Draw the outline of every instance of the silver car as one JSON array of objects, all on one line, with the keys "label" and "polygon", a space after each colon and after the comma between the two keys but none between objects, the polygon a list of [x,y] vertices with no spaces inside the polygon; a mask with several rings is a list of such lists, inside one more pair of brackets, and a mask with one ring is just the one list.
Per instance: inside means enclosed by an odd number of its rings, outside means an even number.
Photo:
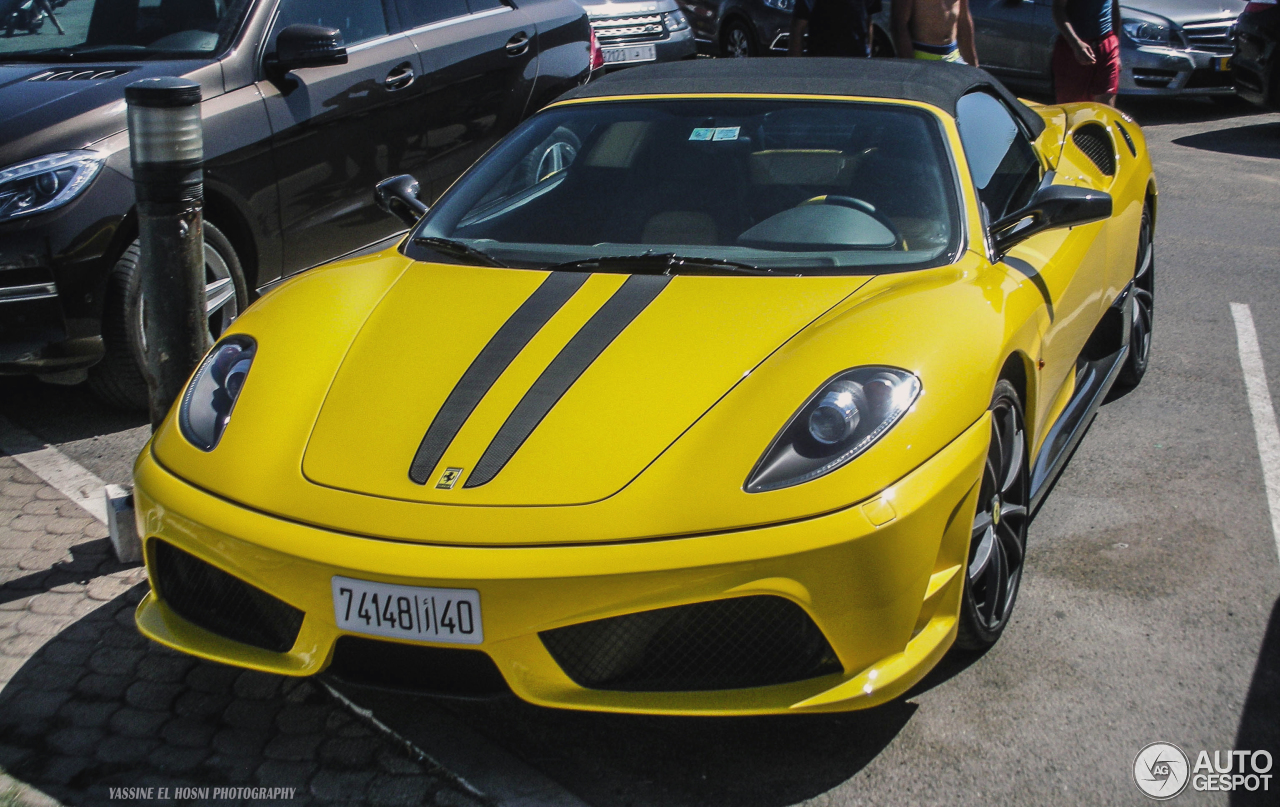
[{"label": "silver car", "polygon": [[[1228,64],[1232,51],[1232,28],[1246,0],[1134,0],[1122,6],[1120,95],[1231,95],[1233,91]],[[1051,53],[1058,34],[1052,15],[1052,0],[969,0],[974,19],[977,51],[982,66],[1015,88],[1052,93]],[[876,16],[877,48],[892,48],[888,7]]]},{"label": "silver car", "polygon": [[643,0],[639,2],[608,2],[583,4],[604,56],[606,69],[638,63],[675,60],[693,57],[696,53],[696,41],[688,19],[675,0]]}]

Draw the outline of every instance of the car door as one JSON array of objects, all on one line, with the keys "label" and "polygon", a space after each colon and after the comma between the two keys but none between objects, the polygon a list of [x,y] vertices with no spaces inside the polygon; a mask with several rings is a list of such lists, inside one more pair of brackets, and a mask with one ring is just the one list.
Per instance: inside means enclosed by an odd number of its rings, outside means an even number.
[{"label": "car door", "polygon": [[1050,6],[1033,0],[970,0],[970,8],[974,21],[976,45],[979,61],[983,67],[1011,78],[1042,77],[1039,54],[1045,50],[1052,41],[1053,24]]},{"label": "car door", "polygon": [[[1041,388],[1037,421],[1048,412],[1072,376],[1076,360],[1102,314],[1107,262],[1106,238],[1101,236],[1105,223],[1042,231],[1017,245],[1000,261],[1011,276],[1031,282],[1044,298],[1046,315],[1041,340]],[[957,122],[971,173],[988,224],[1021,209],[1044,180],[1043,165],[1028,134],[1002,101],[987,93],[975,92],[961,98],[957,105]]]},{"label": "car door", "polygon": [[536,77],[537,41],[533,20],[523,11],[496,0],[396,0],[396,7],[422,57],[426,74],[423,79],[425,116],[423,123],[432,180],[430,191],[432,203],[465,170],[522,119]]},{"label": "car door", "polygon": [[428,180],[421,130],[421,62],[408,36],[397,32],[381,0],[282,0],[264,52],[273,54],[275,37],[287,25],[306,23],[341,29],[349,57],[344,65],[299,69],[282,76],[265,76],[259,83],[271,122],[284,250],[283,271],[285,275],[310,267],[389,236],[403,227],[374,206],[373,188],[379,180],[398,173],[413,173],[424,185]]}]

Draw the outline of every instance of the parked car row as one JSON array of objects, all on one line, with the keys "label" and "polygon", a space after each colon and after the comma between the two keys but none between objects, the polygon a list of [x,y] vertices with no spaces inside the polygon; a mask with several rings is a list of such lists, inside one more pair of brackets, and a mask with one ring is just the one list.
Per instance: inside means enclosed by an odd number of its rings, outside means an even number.
[{"label": "parked car row", "polygon": [[0,373],[33,373],[71,384],[87,378],[99,397],[124,407],[145,407],[146,389],[136,358],[140,324],[135,215],[123,97],[124,86],[150,76],[178,75],[200,82],[204,97],[206,250],[210,330],[216,337],[258,292],[290,275],[385,239],[403,228],[375,207],[373,185],[390,174],[412,174],[429,202],[524,117],[589,77],[595,48],[585,12],[571,0],[424,0],[72,0],[58,14],[66,35],[30,34],[0,40],[0,290]]}]

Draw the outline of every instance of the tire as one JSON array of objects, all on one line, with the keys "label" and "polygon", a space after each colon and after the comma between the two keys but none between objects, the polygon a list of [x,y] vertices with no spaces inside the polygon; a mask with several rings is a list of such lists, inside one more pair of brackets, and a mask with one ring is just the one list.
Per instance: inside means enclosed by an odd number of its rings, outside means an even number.
[{"label": "tire", "polygon": [[[103,359],[89,371],[88,388],[102,402],[119,409],[130,411],[146,411],[148,407],[148,387],[142,371],[141,360],[144,344],[141,325],[142,303],[139,272],[140,244],[136,239],[120,257],[108,275],[105,291],[102,330],[105,352]],[[212,223],[204,221],[207,291],[214,306],[209,318],[211,339],[216,340],[249,303],[242,265],[229,239]]]},{"label": "tire", "polygon": [[1132,292],[1133,301],[1129,353],[1115,383],[1122,393],[1131,390],[1140,383],[1149,365],[1153,329],[1155,254],[1154,245],[1154,226],[1149,202],[1143,210]]},{"label": "tire", "polygon": [[721,34],[721,55],[726,57],[739,58],[757,57],[759,50],[753,32],[746,22],[739,18],[734,18],[728,22]]},{"label": "tire", "polygon": [[1009,381],[1001,379],[996,386],[990,407],[992,430],[971,537],[956,645],[964,650],[986,650],[997,641],[1007,625],[1016,600],[1025,558],[1027,524],[1029,520],[1029,468],[1022,407],[1017,391]]}]

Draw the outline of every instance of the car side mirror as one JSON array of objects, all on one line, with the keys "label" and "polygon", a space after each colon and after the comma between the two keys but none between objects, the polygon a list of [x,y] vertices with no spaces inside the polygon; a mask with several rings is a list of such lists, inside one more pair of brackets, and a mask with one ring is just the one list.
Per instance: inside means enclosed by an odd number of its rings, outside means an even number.
[{"label": "car side mirror", "polygon": [[382,180],[375,187],[375,199],[379,208],[398,218],[408,226],[414,226],[428,210],[428,206],[419,199],[420,185],[412,175],[399,175]]},{"label": "car side mirror", "polygon": [[993,223],[989,229],[991,241],[997,255],[1002,256],[1015,245],[1038,233],[1051,229],[1080,225],[1105,219],[1111,217],[1113,205],[1111,196],[1106,192],[1066,185],[1048,185],[1035,192],[1025,207]]},{"label": "car side mirror", "polygon": [[280,74],[303,68],[340,65],[347,64],[348,58],[341,31],[337,29],[308,24],[293,24],[282,29],[277,36],[275,54],[267,58],[267,66]]}]

